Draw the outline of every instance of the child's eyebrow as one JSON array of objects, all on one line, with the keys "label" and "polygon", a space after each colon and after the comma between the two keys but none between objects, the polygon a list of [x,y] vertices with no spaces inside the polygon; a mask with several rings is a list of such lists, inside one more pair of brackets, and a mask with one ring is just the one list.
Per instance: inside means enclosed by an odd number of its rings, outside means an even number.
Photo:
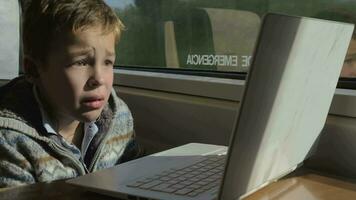
[{"label": "child's eyebrow", "polygon": [[345,59],[346,60],[347,60],[351,59],[356,60],[356,53],[352,53],[352,54],[347,55]]},{"label": "child's eyebrow", "polygon": [[72,51],[71,50],[70,55],[74,56],[78,56],[90,54],[91,51],[92,53],[93,49],[89,47],[87,48],[83,48],[79,50]]},{"label": "child's eyebrow", "polygon": [[114,52],[107,50],[106,51],[106,55],[109,56],[115,56],[115,52]]}]

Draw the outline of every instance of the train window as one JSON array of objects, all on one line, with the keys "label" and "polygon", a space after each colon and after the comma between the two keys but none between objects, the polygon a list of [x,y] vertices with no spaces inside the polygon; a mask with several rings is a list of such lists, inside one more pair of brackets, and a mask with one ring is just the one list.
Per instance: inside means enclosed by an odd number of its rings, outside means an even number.
[{"label": "train window", "polygon": [[2,1],[0,4],[0,36],[1,34],[0,41],[0,86],[3,81],[12,79],[17,76],[19,72],[18,67],[20,65],[19,61],[20,61],[19,57],[20,47],[20,26],[19,3],[16,1]]},{"label": "train window", "polygon": [[[127,28],[117,49],[118,57],[117,66],[163,69],[173,69],[218,72],[241,73],[247,72],[251,62],[251,57],[263,15],[268,12],[273,12],[334,20],[352,23],[356,23],[356,2],[352,0],[293,0],[289,1],[279,0],[169,0],[162,1],[156,0],[105,0],[109,5],[115,9]],[[352,40],[350,46],[341,75],[345,77],[356,77],[356,40]]]},{"label": "train window", "polygon": [[186,69],[218,71],[246,72],[250,64],[251,56],[257,36],[261,21],[260,17],[255,11],[233,9],[229,6],[222,3],[207,3],[195,1],[149,1],[120,1],[107,1],[107,3],[113,7],[124,22],[127,28],[126,33],[124,33],[118,49],[118,65],[123,66],[134,66],[179,69]]}]

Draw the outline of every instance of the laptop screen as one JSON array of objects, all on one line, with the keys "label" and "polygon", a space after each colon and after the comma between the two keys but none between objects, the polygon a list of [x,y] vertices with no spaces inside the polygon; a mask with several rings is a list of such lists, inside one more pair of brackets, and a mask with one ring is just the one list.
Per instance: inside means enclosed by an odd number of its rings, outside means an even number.
[{"label": "laptop screen", "polygon": [[354,25],[330,21],[308,18],[287,16],[275,14],[270,14],[265,16],[256,48],[251,69],[249,73],[243,100],[230,145],[227,166],[219,199],[229,200],[236,199],[290,172],[304,160],[316,140],[324,125],[353,30]]}]

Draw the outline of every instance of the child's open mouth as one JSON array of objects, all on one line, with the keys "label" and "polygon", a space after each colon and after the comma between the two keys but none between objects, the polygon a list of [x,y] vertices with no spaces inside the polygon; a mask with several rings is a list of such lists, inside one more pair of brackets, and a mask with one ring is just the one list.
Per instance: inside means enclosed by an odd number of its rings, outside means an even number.
[{"label": "child's open mouth", "polygon": [[93,97],[89,97],[82,100],[82,105],[83,105],[88,108],[93,109],[98,109],[100,108],[104,105],[105,101],[104,103],[104,98],[102,97],[97,96]]}]

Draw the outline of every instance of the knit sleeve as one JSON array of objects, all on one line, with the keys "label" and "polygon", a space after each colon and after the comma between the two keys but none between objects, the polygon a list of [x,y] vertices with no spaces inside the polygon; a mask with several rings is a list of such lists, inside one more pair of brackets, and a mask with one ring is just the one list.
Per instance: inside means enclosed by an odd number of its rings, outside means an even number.
[{"label": "knit sleeve", "polygon": [[132,160],[145,156],[146,154],[145,150],[141,144],[139,144],[139,143],[135,137],[135,131],[134,133],[129,141],[126,146],[124,152],[121,157],[117,164],[123,163],[128,161]]},{"label": "knit sleeve", "polygon": [[[35,183],[35,179],[31,172],[31,165],[25,157],[18,151],[16,147],[16,143],[21,142],[21,138],[11,138],[11,139],[4,137],[4,131],[2,131],[0,131],[0,188],[6,187],[17,186],[26,184]],[[5,131],[8,134],[10,132]]]}]

